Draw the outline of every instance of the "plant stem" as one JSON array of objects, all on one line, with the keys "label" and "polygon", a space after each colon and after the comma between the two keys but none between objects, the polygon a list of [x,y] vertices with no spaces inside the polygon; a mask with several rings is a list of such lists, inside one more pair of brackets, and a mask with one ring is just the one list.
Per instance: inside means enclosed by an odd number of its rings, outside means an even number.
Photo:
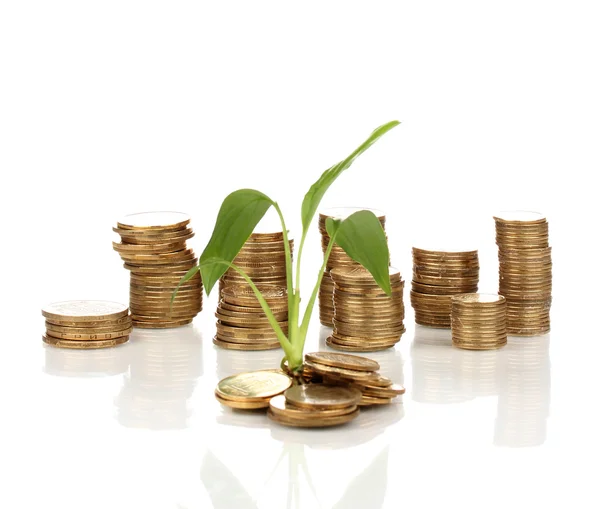
[{"label": "plant stem", "polygon": [[333,247],[336,234],[334,234],[330,239],[327,249],[324,255],[323,263],[320,269],[316,284],[313,291],[306,309],[305,310],[302,322],[299,329],[299,338],[298,345],[294,345],[294,349],[302,354],[310,321],[324,273],[326,269],[328,260]]}]

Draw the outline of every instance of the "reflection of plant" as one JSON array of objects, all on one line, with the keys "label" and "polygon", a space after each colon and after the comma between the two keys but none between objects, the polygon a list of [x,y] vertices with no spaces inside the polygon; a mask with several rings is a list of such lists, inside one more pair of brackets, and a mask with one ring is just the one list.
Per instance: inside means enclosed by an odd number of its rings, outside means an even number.
[{"label": "reflection of plant", "polygon": [[[389,253],[385,234],[375,214],[369,211],[359,211],[342,220],[328,218],[326,225],[330,240],[318,278],[302,319],[300,319],[300,273],[302,253],[308,229],[324,195],[334,181],[365,151],[382,136],[397,125],[399,121],[393,121],[376,128],[368,139],[349,156],[325,171],[306,193],[301,207],[302,233],[299,245],[295,275],[295,284],[287,229],[279,204],[259,191],[248,189],[237,190],[226,197],[220,209],[212,236],[200,258],[199,265],[191,269],[182,279],[181,285],[200,271],[207,295],[228,268],[233,268],[245,279],[254,292],[271,326],[274,330],[284,351],[289,368],[297,372],[302,365],[304,345],[311,316],[328,258],[335,242],[353,259],[369,270],[377,283],[386,293],[391,294],[389,275]],[[284,333],[264,297],[247,274],[232,262],[250,236],[257,224],[272,205],[277,212],[281,222],[285,252],[288,305],[288,336]]]}]

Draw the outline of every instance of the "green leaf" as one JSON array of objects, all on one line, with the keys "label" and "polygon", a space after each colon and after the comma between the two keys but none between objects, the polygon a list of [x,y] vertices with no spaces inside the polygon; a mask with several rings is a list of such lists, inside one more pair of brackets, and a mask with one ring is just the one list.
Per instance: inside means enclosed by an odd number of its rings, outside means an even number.
[{"label": "green leaf", "polygon": [[385,233],[376,215],[372,211],[364,210],[354,213],[343,220],[327,219],[326,227],[329,235],[352,259],[359,263],[371,273],[377,283],[387,294],[391,296],[391,287],[389,275],[389,250]]},{"label": "green leaf", "polygon": [[203,282],[207,295],[208,295],[218,280],[226,271],[228,267],[224,264],[211,264],[203,265],[203,262],[213,259],[220,259],[231,263],[251,234],[258,223],[267,211],[274,203],[269,197],[258,191],[250,189],[242,189],[229,194],[222,203],[212,235],[200,258],[200,268]]},{"label": "green leaf", "polygon": [[338,178],[340,174],[351,166],[355,159],[368,149],[372,145],[382,136],[401,122],[394,120],[378,127],[372,133],[350,156],[336,164],[324,172],[318,180],[314,183],[306,194],[303,201],[301,211],[303,231],[307,231],[319,205],[324,195],[333,182]]}]

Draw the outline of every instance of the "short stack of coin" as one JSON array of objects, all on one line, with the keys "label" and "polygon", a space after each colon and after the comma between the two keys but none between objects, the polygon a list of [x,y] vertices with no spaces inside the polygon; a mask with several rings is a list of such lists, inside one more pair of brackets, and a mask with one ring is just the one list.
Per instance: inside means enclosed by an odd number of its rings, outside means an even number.
[{"label": "short stack of coin", "polygon": [[175,300],[171,302],[172,294],[182,278],[198,261],[192,249],[187,248],[186,242],[195,234],[189,226],[190,220],[188,215],[177,212],[148,212],[129,215],[121,219],[113,230],[121,236],[121,243],[113,243],[114,248],[125,262],[124,267],[130,271],[130,307],[134,326],[142,328],[165,328],[176,327],[190,323],[202,308],[202,284],[199,272],[180,287]]},{"label": "short stack of coin", "polygon": [[506,310],[506,300],[502,295],[471,293],[452,296],[451,315],[452,339],[453,344],[460,348],[472,350],[487,350],[499,348],[507,344]]},{"label": "short stack of coin", "polygon": [[[222,296],[216,311],[217,323],[217,333],[213,340],[214,344],[224,348],[238,350],[265,350],[279,348],[280,344],[278,339],[252,289],[248,286],[226,286],[222,291]],[[288,329],[288,305],[286,288],[261,284],[258,288],[271,309],[283,332],[287,335]]]},{"label": "short stack of coin", "polygon": [[404,316],[403,291],[404,283],[398,270],[390,267],[391,296],[387,296],[367,270],[360,267],[340,267],[331,270],[331,277],[334,283],[334,300],[333,332],[327,339],[327,345],[335,349],[349,351],[378,351],[393,347],[400,339],[405,330],[403,322]]},{"label": "short stack of coin", "polygon": [[507,326],[509,335],[532,336],[546,334],[550,329],[550,316],[552,281],[552,268],[551,249],[549,245],[548,222],[544,216],[535,212],[518,211],[514,212],[503,212],[494,217],[496,226],[496,242],[499,248],[499,293],[507,299]]},{"label": "short stack of coin", "polygon": [[283,393],[292,385],[292,379],[286,374],[279,370],[261,370],[233,375],[222,380],[218,384],[215,390],[215,397],[222,404],[231,408],[248,410],[268,408],[270,400],[276,396]]},{"label": "short stack of coin", "polygon": [[60,348],[83,349],[94,349],[111,347],[126,343],[132,330],[132,324],[127,306],[118,303],[107,301],[79,300],[81,301],[67,301],[50,304],[42,309],[42,314],[46,319],[46,332],[43,338],[44,343]]},{"label": "short stack of coin", "polygon": [[[360,265],[349,257],[340,246],[334,245],[330,254],[325,272],[324,272],[319,292],[319,302],[320,320],[321,324],[329,327],[333,326],[333,315],[334,311],[333,302],[333,294],[334,286],[331,278],[330,271],[335,268],[352,267],[360,267]],[[329,245],[330,238],[326,229],[326,219],[331,218],[342,219],[360,210],[370,210],[372,209],[354,208],[341,208],[336,208],[328,209],[319,214],[318,227],[321,234],[321,242],[323,253],[325,253]],[[385,229],[385,215],[380,211],[372,210],[377,216],[383,228]]]},{"label": "short stack of coin", "polygon": [[328,427],[340,425],[349,422],[358,416],[360,412],[359,405],[362,395],[357,388],[320,384],[310,384],[306,385],[295,385],[286,390],[283,395],[277,396],[270,400],[268,414],[269,418],[278,423],[287,426],[307,428]]},{"label": "short stack of coin", "polygon": [[313,352],[305,355],[304,372],[306,378],[316,380],[328,385],[337,385],[348,386],[358,389],[363,396],[358,403],[359,406],[384,405],[392,403],[394,397],[404,394],[405,390],[403,386],[396,384],[390,379],[379,373],[380,365],[374,360],[361,356],[330,352]]},{"label": "short stack of coin", "polygon": [[413,248],[413,276],[411,296],[411,304],[414,309],[416,323],[425,326],[441,328],[450,328],[451,299],[453,295],[477,292],[479,279],[479,264],[477,251],[436,251]]},{"label": "short stack of coin", "polygon": [[[285,248],[283,236],[283,232],[276,232],[272,233],[253,233],[232,262],[243,270],[256,285],[269,285],[286,287],[286,267]],[[245,279],[235,270],[230,267],[219,282],[219,296],[225,287],[232,286],[240,286],[250,288]],[[293,250],[293,240],[288,240],[291,253]]]}]

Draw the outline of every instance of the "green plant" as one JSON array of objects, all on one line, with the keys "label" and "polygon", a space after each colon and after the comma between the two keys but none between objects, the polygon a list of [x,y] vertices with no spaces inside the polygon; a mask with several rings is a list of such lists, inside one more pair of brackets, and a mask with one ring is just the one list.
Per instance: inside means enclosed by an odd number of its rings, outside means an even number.
[{"label": "green plant", "polygon": [[[212,235],[199,260],[199,265],[194,267],[182,278],[180,285],[190,279],[200,270],[204,286],[208,295],[227,268],[233,268],[248,282],[275,332],[284,351],[288,366],[293,371],[300,369],[303,362],[303,350],[310,320],[329,255],[334,242],[372,274],[376,282],[387,294],[391,294],[389,274],[389,253],[385,234],[377,217],[371,211],[359,211],[342,220],[329,218],[326,225],[330,240],[316,283],[303,315],[300,320],[300,274],[302,254],[309,226],[326,191],[342,172],[351,166],[355,159],[364,152],[382,136],[397,125],[399,121],[391,121],[379,127],[353,152],[345,159],[326,170],[305,195],[301,209],[302,231],[296,259],[295,284],[286,224],[278,203],[259,191],[251,189],[241,189],[228,195],[222,203]],[[270,207],[274,207],[280,219],[283,233],[285,250],[288,304],[288,337],[284,334],[267,303],[257,288],[244,271],[232,262],[261,219]]]}]

